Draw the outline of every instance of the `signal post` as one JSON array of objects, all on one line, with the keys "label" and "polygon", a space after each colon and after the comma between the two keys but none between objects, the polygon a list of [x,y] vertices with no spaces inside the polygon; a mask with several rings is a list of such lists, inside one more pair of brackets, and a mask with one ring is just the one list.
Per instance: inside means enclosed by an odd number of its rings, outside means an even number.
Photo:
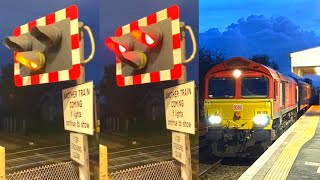
[{"label": "signal post", "polygon": [[[183,73],[182,77],[178,81],[180,85],[187,83],[186,64],[192,61],[194,58],[196,54],[196,48],[197,50],[196,42],[192,29],[188,26],[185,25],[185,23],[180,23],[181,31],[181,41],[182,51],[181,55],[183,64]],[[182,179],[186,180],[191,179],[192,175],[191,155],[191,151],[189,134],[187,133],[181,133],[185,138],[186,162],[184,165],[182,162],[181,169],[181,173]],[[185,32],[186,28],[188,29],[191,36],[192,41],[193,45],[193,52],[189,59],[187,61],[186,59],[185,36]],[[191,134],[195,134],[195,128],[194,124],[192,127],[194,130]],[[196,118],[196,113],[190,116],[192,117]],[[195,119],[191,119],[191,122],[195,123]],[[193,89],[195,91],[195,87],[192,87],[194,84],[190,85]],[[195,98],[195,92],[191,95]],[[193,102],[197,102],[194,98]],[[191,107],[195,108],[195,104]],[[191,101],[190,104],[193,104]]]},{"label": "signal post", "polygon": [[[72,159],[79,163],[79,178],[82,180],[90,180],[89,154],[88,135],[94,135],[94,129],[97,124],[95,122],[97,117],[96,112],[96,102],[93,82],[86,83],[85,76],[85,69],[84,65],[92,60],[95,50],[95,44],[93,36],[91,31],[89,27],[85,26],[80,21],[79,26],[80,65],[81,72],[80,77],[76,81],[77,86],[73,87],[63,90],[63,95],[71,92],[75,92],[79,98],[78,100],[75,96],[74,101],[70,100],[64,100],[63,105],[64,109],[65,129],[79,133],[74,133],[70,132],[70,154]],[[84,59],[84,30],[87,31],[90,38],[91,44],[91,52],[90,56],[86,59]],[[71,109],[67,109],[70,104],[70,101],[75,102],[74,104],[78,109],[75,111]],[[76,146],[82,150],[78,151],[72,148],[72,143],[76,144],[80,140],[81,143]],[[68,125],[67,122],[68,120],[72,122],[77,123],[76,125]],[[81,102],[81,108],[77,107],[77,102]],[[76,112],[79,115],[75,115]],[[73,115],[69,116],[73,113]]]}]

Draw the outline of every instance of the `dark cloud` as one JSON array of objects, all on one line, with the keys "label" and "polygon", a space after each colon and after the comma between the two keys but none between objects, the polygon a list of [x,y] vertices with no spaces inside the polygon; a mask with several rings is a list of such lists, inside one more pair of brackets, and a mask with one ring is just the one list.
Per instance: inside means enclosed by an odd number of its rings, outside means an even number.
[{"label": "dark cloud", "polygon": [[282,16],[269,18],[262,15],[251,15],[246,18],[241,18],[235,23],[228,26],[226,31],[220,33],[217,28],[213,28],[203,33],[200,33],[200,46],[214,49],[218,48],[224,51],[227,58],[238,56],[249,58],[256,54],[266,54],[270,56],[270,58],[278,63],[280,67],[280,71],[287,73],[291,72],[291,67],[289,53],[298,51],[314,47],[320,45],[320,38],[311,31],[306,31],[302,29],[296,24],[286,17]]},{"label": "dark cloud", "polygon": [[316,0],[267,0],[269,1],[261,0],[241,0],[243,1],[235,0],[201,0],[199,5],[200,9],[199,13],[200,21],[200,32],[204,32],[212,27],[219,28],[220,31],[225,31],[227,26],[236,21],[240,17],[246,17],[252,14],[262,14],[269,17],[272,16],[276,17],[281,16],[289,17],[293,21],[305,30],[310,30],[315,31],[317,35],[320,35],[320,25],[317,21],[320,17],[319,9],[320,5],[320,1]]}]

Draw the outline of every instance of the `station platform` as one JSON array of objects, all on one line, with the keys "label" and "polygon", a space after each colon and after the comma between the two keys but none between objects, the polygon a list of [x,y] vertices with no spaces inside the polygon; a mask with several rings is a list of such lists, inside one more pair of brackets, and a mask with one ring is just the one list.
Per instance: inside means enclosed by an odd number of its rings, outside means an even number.
[{"label": "station platform", "polygon": [[243,173],[239,180],[251,180],[249,179],[258,180],[262,179],[273,180],[294,180],[309,179],[307,180],[315,179],[320,180],[320,125],[319,121],[320,117],[320,105],[310,107],[308,111],[303,115],[284,133],[261,155],[259,159]]}]

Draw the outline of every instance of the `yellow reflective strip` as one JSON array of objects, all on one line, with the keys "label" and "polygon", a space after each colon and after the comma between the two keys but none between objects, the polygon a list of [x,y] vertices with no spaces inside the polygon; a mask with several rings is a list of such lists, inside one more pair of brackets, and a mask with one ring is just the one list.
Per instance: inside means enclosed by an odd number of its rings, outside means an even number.
[{"label": "yellow reflective strip", "polygon": [[[279,180],[283,180],[287,179],[287,177],[296,158],[302,146],[312,138],[315,134],[317,126],[319,120],[320,110],[320,106],[312,106],[310,111],[306,112],[306,115],[307,116],[303,116],[295,123],[298,123],[295,130],[293,131],[294,135],[287,145],[283,150],[280,155],[271,168],[268,172],[264,179],[268,180],[272,180],[276,179]],[[314,114],[312,116],[308,115],[310,113]]]}]

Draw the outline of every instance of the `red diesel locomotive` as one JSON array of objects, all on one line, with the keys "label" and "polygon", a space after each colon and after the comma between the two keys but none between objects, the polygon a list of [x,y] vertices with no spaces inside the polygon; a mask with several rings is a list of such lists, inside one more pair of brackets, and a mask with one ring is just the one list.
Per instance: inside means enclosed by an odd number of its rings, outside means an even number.
[{"label": "red diesel locomotive", "polygon": [[208,124],[207,140],[212,151],[213,155],[220,157],[257,157],[263,153],[281,134],[297,120],[298,113],[308,108],[310,104],[311,94],[311,86],[303,81],[285,75],[261,64],[240,57],[236,57],[225,61],[215,66],[208,71],[205,78],[205,87],[204,114]]}]

